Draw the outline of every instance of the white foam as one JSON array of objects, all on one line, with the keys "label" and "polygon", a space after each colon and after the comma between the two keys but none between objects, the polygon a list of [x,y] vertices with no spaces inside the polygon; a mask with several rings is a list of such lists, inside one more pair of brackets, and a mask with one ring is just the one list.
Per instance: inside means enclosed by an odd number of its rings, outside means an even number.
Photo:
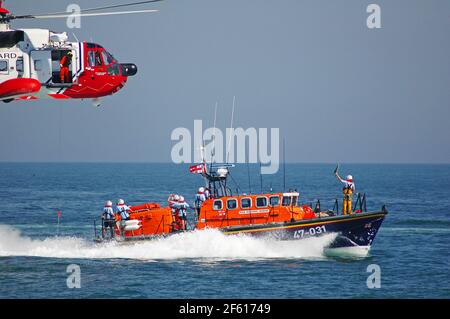
[{"label": "white foam", "polygon": [[324,251],[325,256],[332,257],[338,257],[347,258],[345,257],[354,258],[364,258],[368,256],[370,251],[371,246],[352,246],[354,247],[349,247],[329,248],[325,248]]},{"label": "white foam", "polygon": [[280,241],[253,237],[242,235],[225,235],[217,230],[204,230],[178,234],[157,240],[127,243],[119,243],[115,242],[96,244],[89,240],[76,237],[50,237],[42,240],[29,238],[21,235],[20,231],[9,226],[0,225],[0,256],[31,256],[61,258],[124,258],[148,260],[192,258],[235,259],[284,258],[324,258],[324,248],[334,240],[336,234],[328,234],[322,237],[310,238],[294,241]]}]

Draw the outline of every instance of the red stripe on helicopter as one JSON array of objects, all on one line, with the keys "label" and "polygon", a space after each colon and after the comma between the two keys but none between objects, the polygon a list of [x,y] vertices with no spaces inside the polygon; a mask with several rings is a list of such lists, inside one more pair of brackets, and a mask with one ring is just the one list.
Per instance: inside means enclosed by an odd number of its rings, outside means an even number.
[{"label": "red stripe on helicopter", "polygon": [[62,94],[47,94],[51,97],[55,99],[70,99],[70,97],[66,95]]},{"label": "red stripe on helicopter", "polygon": [[16,99],[20,100],[35,100],[39,99],[35,96],[22,96]]}]

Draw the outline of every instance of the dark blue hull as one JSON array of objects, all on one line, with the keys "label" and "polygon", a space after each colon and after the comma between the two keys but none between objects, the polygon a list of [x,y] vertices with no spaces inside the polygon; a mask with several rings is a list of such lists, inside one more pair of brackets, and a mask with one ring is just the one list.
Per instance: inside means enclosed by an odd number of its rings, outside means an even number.
[{"label": "dark blue hull", "polygon": [[297,240],[305,238],[316,237],[333,233],[338,235],[336,237],[327,248],[366,247],[370,247],[387,213],[385,210],[378,212],[370,212],[341,216],[324,217],[294,222],[258,225],[238,226],[222,229],[225,234],[235,234],[242,233],[254,236],[267,236],[281,240]]},{"label": "dark blue hull", "polygon": [[[382,223],[388,211],[383,210],[379,212],[368,212],[342,216],[321,217],[317,218],[293,222],[260,224],[256,225],[235,226],[219,229],[224,233],[228,235],[239,234],[245,234],[260,237],[269,237],[278,240],[300,240],[306,238],[317,237],[329,234],[335,234],[335,236],[326,248],[338,250],[344,248],[364,248],[356,254],[366,254],[369,250]],[[158,239],[183,232],[174,232],[163,235],[143,236],[127,237],[125,238],[117,237],[112,240],[126,241],[147,240]],[[96,238],[94,241],[101,242],[106,239]]]}]

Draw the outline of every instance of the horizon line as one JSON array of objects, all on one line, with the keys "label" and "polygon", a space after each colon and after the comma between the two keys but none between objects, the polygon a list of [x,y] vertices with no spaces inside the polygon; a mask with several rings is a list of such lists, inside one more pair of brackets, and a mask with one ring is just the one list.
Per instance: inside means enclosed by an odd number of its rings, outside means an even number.
[{"label": "horizon line", "polygon": [[[158,161],[6,161],[0,160],[0,164],[161,164],[184,165],[188,165],[199,164],[195,162],[185,163],[178,163]],[[450,165],[450,162],[367,162],[363,161],[359,162],[311,162],[307,161],[303,162],[299,161],[286,161],[286,164],[309,164],[332,165],[340,164],[351,165],[369,164],[374,165],[374,164],[381,165]],[[258,165],[261,163],[231,163],[229,164],[242,165]],[[283,161],[278,163],[282,165]]]}]

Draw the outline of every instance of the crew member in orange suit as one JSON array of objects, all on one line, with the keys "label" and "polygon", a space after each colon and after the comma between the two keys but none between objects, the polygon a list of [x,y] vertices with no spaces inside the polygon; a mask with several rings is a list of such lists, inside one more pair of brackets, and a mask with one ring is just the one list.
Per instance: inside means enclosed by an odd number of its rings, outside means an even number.
[{"label": "crew member in orange suit", "polygon": [[72,61],[72,57],[73,55],[71,51],[70,51],[60,59],[60,77],[61,83],[69,83],[71,82],[69,76],[69,66],[71,65]]}]

